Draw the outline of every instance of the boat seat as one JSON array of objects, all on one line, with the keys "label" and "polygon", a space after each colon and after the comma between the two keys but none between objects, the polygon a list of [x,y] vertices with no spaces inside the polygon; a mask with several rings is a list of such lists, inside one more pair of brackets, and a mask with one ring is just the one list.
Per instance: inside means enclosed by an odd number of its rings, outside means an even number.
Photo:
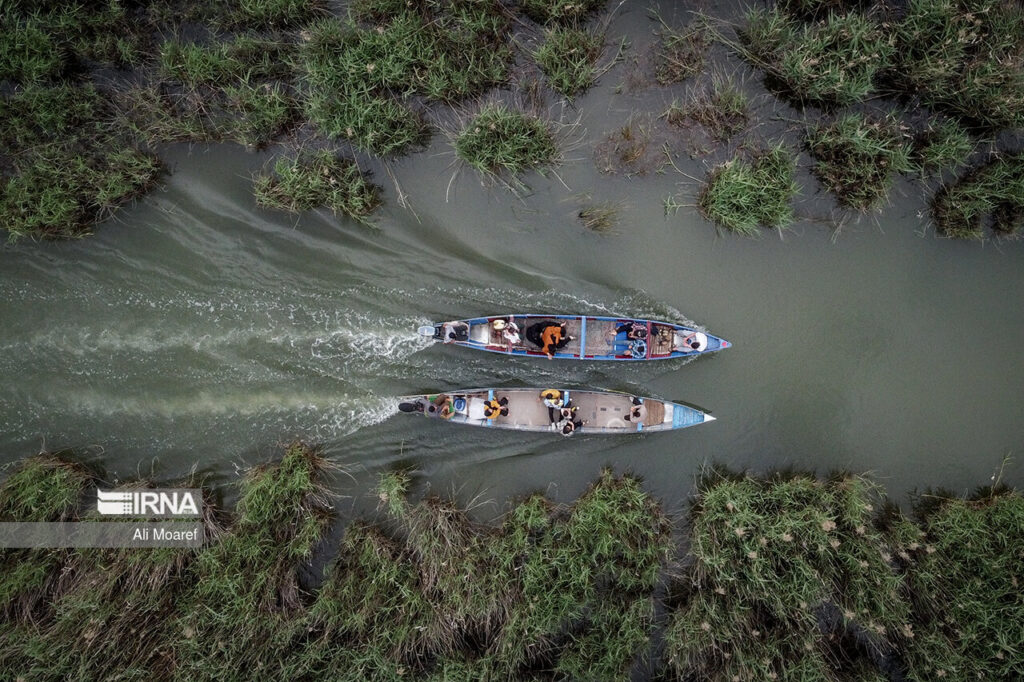
[{"label": "boat seat", "polygon": [[467,399],[467,418],[471,420],[485,420],[486,418],[484,412],[485,404],[483,399],[471,397]]}]

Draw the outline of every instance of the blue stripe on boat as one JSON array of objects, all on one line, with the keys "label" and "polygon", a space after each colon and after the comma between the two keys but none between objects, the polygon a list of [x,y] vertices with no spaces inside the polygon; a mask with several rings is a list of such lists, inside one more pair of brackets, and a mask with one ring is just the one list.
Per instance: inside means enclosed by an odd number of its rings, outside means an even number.
[{"label": "blue stripe on boat", "polygon": [[[488,400],[493,400],[494,398],[494,390],[492,389],[488,391]],[[488,425],[492,425],[493,421],[492,419],[488,418],[486,421]]]},{"label": "blue stripe on boat", "polygon": [[703,423],[704,419],[704,415],[700,411],[687,407],[681,405],[675,404],[673,410],[673,417],[672,428],[683,428]]}]

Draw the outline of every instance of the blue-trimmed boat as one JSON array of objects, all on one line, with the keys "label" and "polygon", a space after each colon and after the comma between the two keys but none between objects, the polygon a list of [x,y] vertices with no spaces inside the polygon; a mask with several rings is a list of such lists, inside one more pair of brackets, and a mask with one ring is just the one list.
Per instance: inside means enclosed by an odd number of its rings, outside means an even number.
[{"label": "blue-trimmed boat", "polygon": [[[422,326],[419,330],[421,334],[443,342],[502,354],[572,359],[610,361],[656,360],[695,356],[728,348],[730,342],[702,331],[674,323],[641,319],[604,316],[554,315],[522,314],[473,318]],[[554,334],[552,327],[558,327],[560,331]]]},{"label": "blue-trimmed boat", "polygon": [[[526,431],[562,433],[569,421],[575,423],[574,431],[584,434],[619,434],[678,429],[713,421],[714,417],[692,407],[652,398],[642,398],[621,392],[580,390],[523,388],[501,389],[481,388],[399,398],[398,410],[440,420],[486,427]],[[568,417],[560,412],[562,407],[572,410]]]}]

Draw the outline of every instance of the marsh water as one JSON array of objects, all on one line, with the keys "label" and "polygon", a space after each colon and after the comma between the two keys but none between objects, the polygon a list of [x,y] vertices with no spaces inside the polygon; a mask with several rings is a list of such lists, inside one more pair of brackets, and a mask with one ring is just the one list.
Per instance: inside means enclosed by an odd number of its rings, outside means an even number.
[{"label": "marsh water", "polygon": [[[659,113],[687,87],[630,89],[628,59],[568,109],[553,104],[549,115],[575,125],[562,132],[569,149],[556,175],[528,175],[520,192],[482,183],[476,173],[457,169],[449,143],[438,133],[427,150],[389,164],[360,160],[385,188],[386,205],[369,227],[319,211],[292,216],[255,207],[250,176],[273,156],[232,146],[170,146],[162,153],[172,171],[161,188],[98,227],[95,236],[73,243],[8,245],[0,253],[0,464],[42,449],[81,448],[115,480],[144,474],[167,482],[198,468],[216,481],[233,479],[235,469],[272,458],[293,437],[316,441],[349,473],[333,485],[355,505],[372,504],[371,484],[386,467],[411,467],[421,488],[499,503],[508,496],[543,489],[556,499],[573,499],[605,464],[643,476],[649,489],[675,507],[684,503],[702,466],[713,463],[762,471],[782,467],[870,472],[898,498],[916,486],[945,486],[960,492],[988,482],[1009,453],[1004,479],[1024,484],[1024,304],[1024,243],[961,243],[936,237],[926,223],[927,193],[920,181],[900,180],[884,212],[847,222],[838,233],[818,220],[802,219],[790,230],[753,239],[720,234],[691,207],[665,212],[665,197],[692,204],[706,170],[729,154],[688,157],[686,142],[667,137],[676,164],[642,176],[602,175],[592,159],[594,145],[637,112]],[[694,361],[628,365],[513,359],[432,344],[419,338],[415,328],[430,321],[506,311],[617,314],[692,322],[733,342],[734,348]],[[717,422],[676,432],[619,437],[526,435],[449,425],[396,414],[394,397],[417,391],[488,386],[594,386],[683,401],[713,413]],[[638,53],[656,28],[644,9],[623,7],[611,26],[611,36],[627,35]],[[619,203],[619,221],[611,235],[583,229],[576,213],[591,200]],[[829,215],[833,202],[804,171],[798,214]],[[794,115],[746,77],[765,117]]]}]

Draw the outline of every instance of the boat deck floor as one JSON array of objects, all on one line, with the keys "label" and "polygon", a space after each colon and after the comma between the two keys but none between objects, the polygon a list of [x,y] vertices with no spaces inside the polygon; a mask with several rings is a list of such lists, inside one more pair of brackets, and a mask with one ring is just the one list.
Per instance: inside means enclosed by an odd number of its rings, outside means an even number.
[{"label": "boat deck floor", "polygon": [[[637,422],[624,419],[632,407],[632,398],[626,395],[568,391],[571,405],[578,407],[577,418],[586,422],[585,430],[637,431]],[[552,428],[549,411],[540,397],[539,392],[512,390],[508,391],[494,390],[494,398],[498,400],[507,399],[508,415],[493,417],[490,426],[524,430],[546,430]],[[464,418],[468,421],[485,420],[484,405],[488,398],[486,393],[466,393],[467,404]],[[644,403],[642,413],[644,426],[655,426],[663,423],[665,415],[664,403],[656,400],[649,400]]]}]

